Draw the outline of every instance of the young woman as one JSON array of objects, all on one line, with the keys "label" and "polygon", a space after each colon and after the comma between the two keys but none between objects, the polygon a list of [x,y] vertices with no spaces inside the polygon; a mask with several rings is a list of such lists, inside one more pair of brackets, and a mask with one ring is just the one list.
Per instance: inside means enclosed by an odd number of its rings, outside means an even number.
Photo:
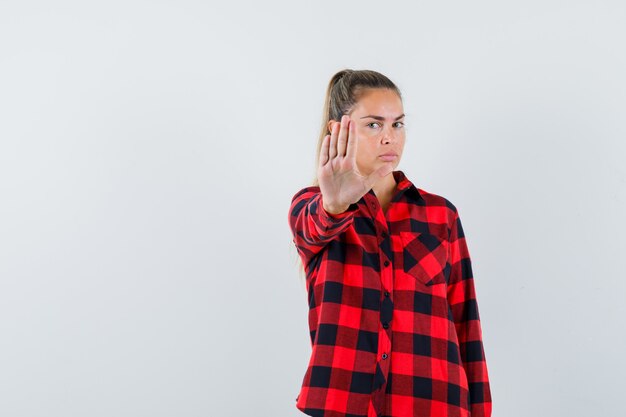
[{"label": "young woman", "polygon": [[445,198],[415,186],[398,167],[405,144],[404,115],[400,91],[386,76],[374,71],[343,70],[333,76],[328,86],[318,150],[317,177],[313,185],[300,190],[293,197],[288,218],[294,242],[306,274],[309,308],[309,323],[312,353],[295,406],[307,415],[323,417],[353,416],[426,417],[489,417],[493,408],[470,258],[457,207]]}]

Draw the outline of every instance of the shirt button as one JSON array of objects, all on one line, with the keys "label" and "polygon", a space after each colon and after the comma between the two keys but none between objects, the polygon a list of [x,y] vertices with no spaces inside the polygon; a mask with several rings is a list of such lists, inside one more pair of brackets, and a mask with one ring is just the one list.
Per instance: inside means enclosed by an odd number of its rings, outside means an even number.
[{"label": "shirt button", "polygon": [[388,323],[383,323],[383,328],[386,329],[390,326],[389,325]]},{"label": "shirt button", "polygon": [[386,232],[382,232],[381,236],[383,237],[381,238],[386,238],[387,237],[387,233]]},{"label": "shirt button", "polygon": [[387,291],[384,292],[385,297],[389,297],[390,295],[391,294]]},{"label": "shirt button", "polygon": [[383,360],[387,359],[388,356],[385,352],[384,354],[383,352],[382,357]]},{"label": "shirt button", "polygon": [[390,262],[387,260],[386,261],[385,259],[384,264],[385,267],[389,265]]}]

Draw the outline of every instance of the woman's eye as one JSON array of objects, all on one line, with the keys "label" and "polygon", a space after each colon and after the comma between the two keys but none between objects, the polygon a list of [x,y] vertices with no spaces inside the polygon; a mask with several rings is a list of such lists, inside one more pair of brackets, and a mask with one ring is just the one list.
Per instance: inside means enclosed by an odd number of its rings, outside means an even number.
[{"label": "woman's eye", "polygon": [[[376,122],[371,122],[366,125],[373,128],[377,128],[380,127],[380,123]],[[404,122],[396,122],[394,125],[399,128],[404,127]]]}]

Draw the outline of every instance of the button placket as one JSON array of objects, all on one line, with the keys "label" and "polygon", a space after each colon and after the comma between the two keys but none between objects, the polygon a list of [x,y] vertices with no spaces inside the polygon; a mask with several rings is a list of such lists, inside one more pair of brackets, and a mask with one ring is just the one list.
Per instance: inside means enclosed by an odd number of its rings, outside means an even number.
[{"label": "button placket", "polygon": [[381,302],[380,321],[381,331],[379,340],[378,351],[382,353],[380,357],[383,362],[387,363],[391,346],[390,324],[393,312],[393,304],[388,290],[393,284],[393,264],[390,258],[391,238],[389,229],[390,225],[382,223],[380,205],[373,197],[369,204],[376,224],[377,234],[380,254],[381,268],[381,284],[384,296]]}]

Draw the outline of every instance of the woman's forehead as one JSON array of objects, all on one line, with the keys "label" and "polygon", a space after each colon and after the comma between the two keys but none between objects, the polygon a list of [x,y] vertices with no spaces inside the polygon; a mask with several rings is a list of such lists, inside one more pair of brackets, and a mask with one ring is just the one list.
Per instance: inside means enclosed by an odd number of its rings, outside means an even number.
[{"label": "woman's forehead", "polygon": [[364,117],[369,116],[375,116],[392,119],[396,119],[403,115],[403,106],[402,101],[394,91],[385,89],[376,89],[365,93],[357,102],[352,112],[354,116]]}]

